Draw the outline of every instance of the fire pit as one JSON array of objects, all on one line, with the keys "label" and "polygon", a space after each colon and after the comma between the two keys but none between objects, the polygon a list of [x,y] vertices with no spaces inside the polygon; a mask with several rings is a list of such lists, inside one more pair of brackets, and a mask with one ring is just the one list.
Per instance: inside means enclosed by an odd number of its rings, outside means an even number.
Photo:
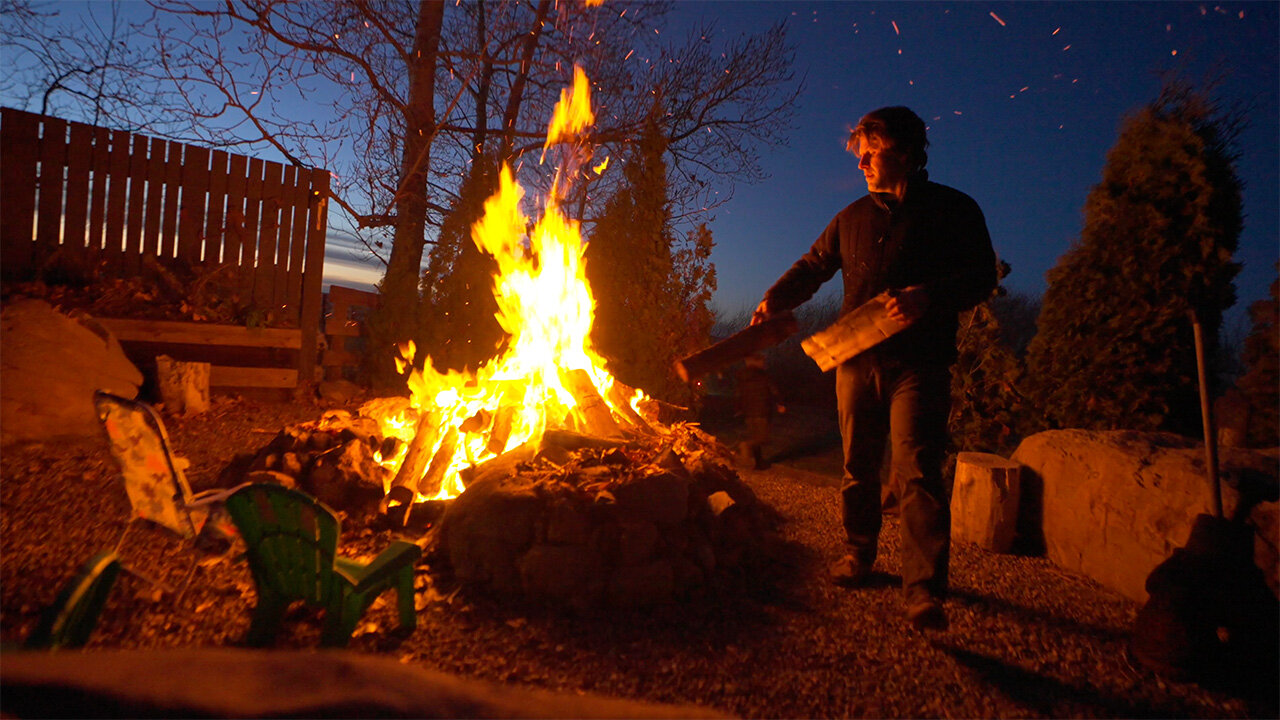
[{"label": "fire pit", "polygon": [[360,515],[380,508],[386,517],[412,521],[420,506],[447,504],[437,537],[459,580],[498,591],[580,607],[663,603],[705,582],[717,569],[735,565],[770,535],[765,511],[732,469],[727,451],[693,425],[662,423],[661,403],[615,379],[590,342],[595,305],[586,278],[578,223],[562,214],[558,201],[592,156],[583,139],[593,119],[587,76],[575,67],[574,89],[561,93],[546,144],[570,144],[540,219],[532,225],[520,208],[524,193],[509,167],[502,167],[497,193],[486,202],[484,216],[472,227],[472,240],[497,263],[493,286],[498,322],[507,335],[499,355],[472,372],[438,371],[429,357],[419,363],[413,342],[403,343],[396,361],[407,375],[408,397],[371,400],[356,413],[328,413],[318,422],[285,430],[251,461],[249,477],[293,484],[346,512]]}]

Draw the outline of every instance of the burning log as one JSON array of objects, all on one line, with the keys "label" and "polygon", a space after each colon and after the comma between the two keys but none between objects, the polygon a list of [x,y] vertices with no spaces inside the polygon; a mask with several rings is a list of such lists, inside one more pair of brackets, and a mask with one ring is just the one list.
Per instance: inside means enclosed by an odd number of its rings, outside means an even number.
[{"label": "burning log", "polygon": [[515,411],[514,406],[503,406],[498,409],[492,423],[486,449],[495,454],[501,454],[505,449],[510,437]]},{"label": "burning log", "polygon": [[600,395],[589,374],[583,369],[562,370],[560,374],[561,381],[578,403],[578,413],[588,433],[605,437],[613,437],[621,434],[618,424],[608,406]]},{"label": "burning log", "polygon": [[418,483],[418,493],[428,497],[432,497],[439,493],[447,470],[457,449],[459,434],[456,428],[450,427],[446,432],[443,440],[439,448],[433,457],[426,473]]},{"label": "burning log", "polygon": [[657,433],[652,426],[632,407],[631,401],[637,394],[637,390],[615,379],[608,392],[608,399],[622,415],[623,419],[629,423],[629,427],[645,434],[652,435]]},{"label": "burning log", "polygon": [[[429,460],[428,454],[437,436],[433,414],[425,409],[419,412],[419,418],[416,424],[413,437],[400,467],[391,484],[392,491],[402,488],[406,489],[408,502],[412,502]],[[402,495],[404,491],[397,491],[397,495]],[[404,498],[395,498],[402,502]]]},{"label": "burning log", "polygon": [[772,316],[760,323],[752,325],[705,349],[677,361],[675,368],[681,379],[687,382],[722,368],[755,353],[783,342],[799,328],[793,313],[787,311]]}]

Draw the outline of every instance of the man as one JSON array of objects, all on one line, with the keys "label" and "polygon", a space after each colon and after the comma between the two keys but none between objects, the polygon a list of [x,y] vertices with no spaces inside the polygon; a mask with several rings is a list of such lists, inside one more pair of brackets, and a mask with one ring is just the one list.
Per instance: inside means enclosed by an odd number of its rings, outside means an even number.
[{"label": "man", "polygon": [[856,154],[870,193],[838,213],[810,248],[768,291],[751,319],[753,324],[772,314],[793,308],[809,298],[839,270],[844,283],[843,316],[885,290],[893,294],[886,307],[890,317],[910,325],[905,330],[837,367],[836,393],[844,454],[842,497],[843,522],[851,552],[831,567],[838,584],[858,587],[866,582],[876,559],[881,519],[880,473],[887,435],[890,442],[891,470],[899,485],[902,546],[902,578],[907,619],[918,628],[945,628],[947,623],[942,604],[948,581],[950,525],[949,499],[942,475],[950,400],[950,366],[955,362],[958,314],[987,299],[997,283],[996,261],[982,212],[970,196],[928,180],[925,122],[907,107],[885,107],[865,115],[850,136],[848,149]]}]

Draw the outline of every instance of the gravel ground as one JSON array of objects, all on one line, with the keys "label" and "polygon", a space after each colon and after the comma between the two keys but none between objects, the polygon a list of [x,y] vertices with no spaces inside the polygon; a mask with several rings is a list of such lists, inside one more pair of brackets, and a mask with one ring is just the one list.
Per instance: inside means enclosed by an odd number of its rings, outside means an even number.
[{"label": "gravel ground", "polygon": [[[837,491],[829,475],[778,465],[766,471],[743,472],[744,479],[785,518],[781,549],[680,604],[643,612],[580,614],[498,601],[457,588],[430,555],[418,571],[420,623],[411,635],[397,630],[392,603],[378,602],[363,621],[350,647],[447,672],[522,686],[662,702],[695,703],[745,717],[1276,717],[1276,691],[1268,688],[1265,701],[1248,701],[1238,693],[1167,681],[1127,661],[1124,644],[1139,606],[1089,580],[1062,571],[1044,559],[989,554],[961,545],[953,550],[950,630],[932,633],[915,632],[902,620],[897,519],[886,518],[878,580],[869,588],[847,591],[828,582],[824,567],[840,555]],[[5,447],[0,473],[0,641],[20,643],[76,566],[95,551],[113,546],[129,510],[102,440]],[[246,631],[255,592],[247,568],[236,556],[204,548],[194,582],[178,606],[132,575],[121,575],[89,648],[153,648],[236,645]],[[325,408],[311,403],[278,404],[237,399],[220,401],[210,412],[193,419],[165,417],[176,450],[193,461],[189,476],[195,490],[217,486],[219,469],[237,452],[257,450],[284,424],[317,419]],[[127,565],[176,580],[190,555],[161,531],[134,530],[123,553]],[[347,555],[372,554],[390,539],[390,532],[347,522],[341,542]],[[312,648],[320,634],[314,617],[299,611],[278,639],[278,647]]]}]

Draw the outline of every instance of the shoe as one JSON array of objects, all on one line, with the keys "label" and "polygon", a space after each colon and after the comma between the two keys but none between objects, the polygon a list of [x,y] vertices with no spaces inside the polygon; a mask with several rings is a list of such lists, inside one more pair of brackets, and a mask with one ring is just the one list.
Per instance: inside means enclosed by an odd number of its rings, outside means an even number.
[{"label": "shoe", "polygon": [[918,630],[945,630],[948,626],[948,621],[944,610],[940,602],[934,598],[925,598],[912,602],[908,607],[906,613],[907,620]]},{"label": "shoe", "polygon": [[844,587],[860,587],[865,585],[871,573],[871,566],[858,561],[853,555],[845,555],[831,565],[829,571],[835,584]]}]

